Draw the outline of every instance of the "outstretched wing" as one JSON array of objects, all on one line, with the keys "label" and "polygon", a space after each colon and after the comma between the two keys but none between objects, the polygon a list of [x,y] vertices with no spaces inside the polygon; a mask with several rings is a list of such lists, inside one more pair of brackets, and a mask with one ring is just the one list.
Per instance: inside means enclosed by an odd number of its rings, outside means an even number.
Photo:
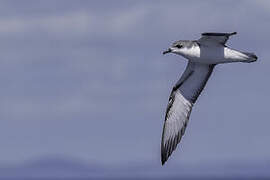
[{"label": "outstretched wing", "polygon": [[212,72],[214,65],[209,65],[191,62],[189,62],[185,71],[180,79],[173,88],[169,100],[166,112],[165,120],[163,128],[162,140],[161,145],[161,157],[162,165],[164,164],[175,149],[180,141],[185,131],[193,105],[199,95],[203,89],[206,83]]},{"label": "outstretched wing", "polygon": [[197,41],[201,44],[209,45],[214,44],[218,44],[225,45],[230,36],[237,34],[237,32],[229,33],[211,33],[207,32],[209,33],[204,33],[200,34],[203,36]]}]

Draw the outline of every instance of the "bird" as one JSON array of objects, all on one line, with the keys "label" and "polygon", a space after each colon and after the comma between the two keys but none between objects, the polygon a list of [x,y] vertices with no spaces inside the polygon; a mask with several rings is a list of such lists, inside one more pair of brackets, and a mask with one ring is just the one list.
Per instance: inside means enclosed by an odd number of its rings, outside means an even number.
[{"label": "bird", "polygon": [[161,160],[162,166],[166,162],[176,148],[185,132],[193,106],[195,103],[198,97],[204,88],[216,65],[226,63],[240,62],[249,63],[257,61],[257,56],[253,53],[240,51],[227,47],[226,43],[231,36],[237,34],[237,32],[228,33],[206,32],[201,34],[200,40],[180,40],[173,43],[168,49],[163,52],[164,55],[171,53],[182,56],[188,60],[188,62],[185,71],[177,82],[173,87],[171,92],[166,110],[161,142]]}]

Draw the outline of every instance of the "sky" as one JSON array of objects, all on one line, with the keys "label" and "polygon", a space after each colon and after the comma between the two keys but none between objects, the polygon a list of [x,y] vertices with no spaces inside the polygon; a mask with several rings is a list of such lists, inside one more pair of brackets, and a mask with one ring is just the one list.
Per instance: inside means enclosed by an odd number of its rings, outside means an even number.
[{"label": "sky", "polygon": [[168,98],[172,87],[184,70],[187,62],[184,58],[174,55],[163,56],[161,52],[177,40],[192,40],[199,39],[202,32],[239,32],[228,41],[227,45],[235,49],[256,53],[259,61],[248,64],[242,63],[226,64],[217,66],[193,109],[185,135],[169,161],[193,164],[254,161],[263,162],[270,160],[270,145],[269,96],[270,86],[268,82],[270,62],[269,47],[270,13],[270,2],[266,0],[262,1],[142,1],[121,0],[113,1],[30,0],[24,1],[4,1],[0,2],[0,45],[1,49],[0,72],[0,158],[1,164],[17,163],[49,156],[61,156],[82,159],[88,162],[95,162],[112,165],[133,162],[151,162],[160,163],[160,141]]}]

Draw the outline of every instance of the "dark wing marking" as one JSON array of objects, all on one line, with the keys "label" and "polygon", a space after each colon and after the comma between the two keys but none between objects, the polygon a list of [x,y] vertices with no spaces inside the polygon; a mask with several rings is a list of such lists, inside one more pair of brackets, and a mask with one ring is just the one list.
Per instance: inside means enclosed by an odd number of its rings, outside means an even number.
[{"label": "dark wing marking", "polygon": [[200,34],[203,36],[229,36],[237,34],[237,32],[229,33],[219,33],[211,32],[208,32]]},{"label": "dark wing marking", "polygon": [[175,149],[183,136],[188,122],[192,107],[200,93],[203,89],[208,79],[212,72],[214,65],[204,65],[202,64],[189,62],[185,71],[180,79],[173,88],[169,100],[166,112],[164,125],[163,128],[161,147],[161,159],[163,165]]},{"label": "dark wing marking", "polygon": [[237,32],[229,33],[217,33],[211,32],[201,33],[202,37],[197,41],[201,44],[209,45],[218,44],[225,45],[230,36],[237,34]]}]

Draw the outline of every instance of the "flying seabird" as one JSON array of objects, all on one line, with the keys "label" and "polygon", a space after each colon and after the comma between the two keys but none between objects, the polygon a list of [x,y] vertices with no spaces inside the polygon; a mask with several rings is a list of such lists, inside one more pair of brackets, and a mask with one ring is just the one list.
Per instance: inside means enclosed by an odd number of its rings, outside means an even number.
[{"label": "flying seabird", "polygon": [[235,35],[237,32],[229,33],[213,33],[208,32],[206,33],[202,33],[200,39],[195,41],[185,40],[181,40],[174,42],[170,48],[162,53],[165,54],[172,53],[183,56],[185,58],[189,60],[187,66],[181,77],[172,89],[166,111],[165,119],[162,136],[161,147],[161,159],[162,165],[167,161],[169,157],[176,148],[185,132],[185,131],[193,105],[196,101],[201,92],[205,86],[207,81],[212,73],[215,65],[223,63],[242,62],[249,63],[257,60],[257,56],[252,53],[238,51],[230,48],[225,45],[230,36]]}]

